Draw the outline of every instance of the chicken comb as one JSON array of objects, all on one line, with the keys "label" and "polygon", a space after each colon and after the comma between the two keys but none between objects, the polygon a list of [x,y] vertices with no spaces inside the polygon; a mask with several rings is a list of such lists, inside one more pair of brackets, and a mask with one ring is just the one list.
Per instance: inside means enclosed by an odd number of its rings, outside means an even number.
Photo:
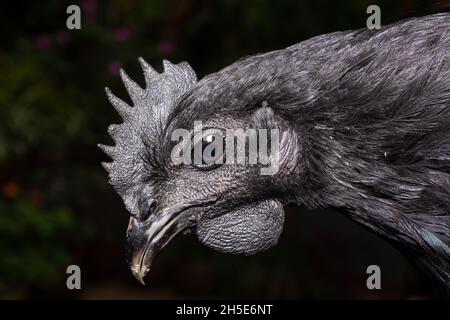
[{"label": "chicken comb", "polygon": [[113,94],[109,88],[104,88],[109,101],[123,119],[123,124],[111,124],[108,128],[108,132],[114,141],[114,146],[98,144],[99,148],[114,161],[110,162],[103,162],[102,165],[109,175],[109,182],[122,198],[128,211],[132,214],[137,214],[140,208],[140,200],[145,192],[144,175],[145,174],[143,156],[147,146],[156,143],[157,136],[161,133],[170,113],[181,96],[191,88],[197,81],[196,74],[189,64],[185,62],[175,64],[163,59],[164,72],[160,73],[155,70],[142,58],[138,59],[144,74],[146,89],[142,88],[126,74],[124,70],[120,69],[120,76],[132,102],[132,106]]}]

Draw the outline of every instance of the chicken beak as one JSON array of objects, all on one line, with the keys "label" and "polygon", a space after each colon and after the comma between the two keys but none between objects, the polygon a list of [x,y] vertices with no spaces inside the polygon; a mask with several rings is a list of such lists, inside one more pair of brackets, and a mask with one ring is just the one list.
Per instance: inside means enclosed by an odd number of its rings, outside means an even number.
[{"label": "chicken beak", "polygon": [[144,278],[150,269],[153,262],[156,256],[168,243],[176,235],[186,227],[181,227],[179,221],[179,216],[177,211],[168,212],[151,215],[146,221],[140,221],[131,216],[127,231],[128,253],[128,260],[129,266],[133,275],[141,284],[145,285]]}]

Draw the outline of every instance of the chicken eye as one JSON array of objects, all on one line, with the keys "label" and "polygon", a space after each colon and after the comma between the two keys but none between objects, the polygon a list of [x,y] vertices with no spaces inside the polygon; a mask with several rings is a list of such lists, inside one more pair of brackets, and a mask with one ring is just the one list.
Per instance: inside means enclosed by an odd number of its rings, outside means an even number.
[{"label": "chicken eye", "polygon": [[201,136],[203,137],[194,143],[191,154],[191,162],[193,166],[199,169],[207,170],[211,170],[220,166],[224,163],[225,158],[224,143],[224,138],[221,132],[206,132]]}]

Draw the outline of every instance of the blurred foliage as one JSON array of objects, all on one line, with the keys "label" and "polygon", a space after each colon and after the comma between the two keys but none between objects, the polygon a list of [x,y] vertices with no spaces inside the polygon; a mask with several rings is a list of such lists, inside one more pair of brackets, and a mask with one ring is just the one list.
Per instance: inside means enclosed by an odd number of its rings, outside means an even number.
[{"label": "blurred foliage", "polygon": [[[123,257],[123,237],[127,217],[121,201],[107,184],[106,175],[98,164],[106,158],[95,148],[96,143],[110,141],[106,134],[106,125],[120,121],[104,98],[103,87],[108,84],[121,97],[127,97],[117,77],[119,68],[125,67],[133,78],[142,83],[143,79],[136,58],[141,55],[160,70],[160,60],[167,58],[175,62],[186,60],[190,62],[200,77],[217,70],[243,56],[284,47],[322,33],[365,26],[367,5],[373,1],[350,0],[342,1],[313,0],[253,1],[231,0],[216,1],[168,0],[99,1],[95,0],[71,1],[48,0],[3,3],[0,22],[0,199],[0,295],[5,297],[28,296],[34,292],[64,292],[65,269],[68,264],[80,264],[87,269],[87,278],[96,281],[109,280],[119,274],[128,273]],[[338,294],[333,286],[321,280],[317,273],[298,255],[292,255],[286,247],[277,251],[276,255],[265,253],[255,260],[211,254],[196,243],[187,240],[174,245],[175,250],[162,258],[161,265],[171,266],[155,274],[157,287],[171,286],[171,290],[183,293],[179,285],[200,271],[205,292],[197,281],[191,289],[202,294],[213,291],[236,296],[298,297],[300,285],[312,291],[302,295],[314,298],[319,291]],[[383,20],[400,17],[405,10],[424,5],[431,1],[386,1],[375,1],[383,8]],[[67,5],[78,3],[82,10],[82,30],[68,31],[65,26]],[[296,230],[285,238],[295,242]],[[241,284],[233,281],[239,274],[243,280]],[[182,268],[173,266],[189,260]],[[181,279],[173,274],[188,275]],[[106,266],[119,265],[118,269]]]},{"label": "blurred foliage", "polygon": [[19,199],[11,203],[0,203],[0,251],[2,255],[2,261],[0,265],[0,295],[6,294],[10,290],[21,288],[32,285],[45,286],[54,284],[56,279],[62,276],[57,274],[59,269],[68,265],[70,261],[66,246],[60,240],[72,233],[74,237],[75,222],[73,214],[68,209],[60,208],[49,210],[38,209],[31,201],[24,199]]}]

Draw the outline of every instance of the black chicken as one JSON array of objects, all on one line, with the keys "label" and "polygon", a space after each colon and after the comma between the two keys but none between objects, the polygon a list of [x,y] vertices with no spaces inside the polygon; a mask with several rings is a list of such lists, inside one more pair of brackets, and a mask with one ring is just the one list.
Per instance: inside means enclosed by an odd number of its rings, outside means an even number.
[{"label": "black chicken", "polygon": [[[224,252],[253,254],[276,244],[283,227],[284,217],[283,205],[292,203],[309,208],[334,207],[391,242],[446,289],[450,286],[450,12],[408,19],[388,25],[377,31],[365,29],[322,35],[281,50],[245,58],[197,82],[195,73],[187,63],[174,65],[164,60],[164,73],[155,72],[141,57],[140,62],[145,73],[146,89],[142,89],[122,71],[121,76],[135,107],[130,106],[106,89],[109,100],[125,120],[122,124],[109,126],[109,132],[116,142],[115,146],[100,146],[114,161],[104,164],[111,183],[122,198],[131,216],[127,232],[130,251],[129,263],[133,273],[141,283],[156,254],[181,230],[193,229],[203,244]],[[172,132],[179,127],[192,131],[196,120],[202,120],[203,126],[221,131],[232,128],[276,128],[280,130],[279,171],[274,175],[261,175],[258,166],[233,165],[175,164],[170,160],[176,141],[172,141]]]}]

